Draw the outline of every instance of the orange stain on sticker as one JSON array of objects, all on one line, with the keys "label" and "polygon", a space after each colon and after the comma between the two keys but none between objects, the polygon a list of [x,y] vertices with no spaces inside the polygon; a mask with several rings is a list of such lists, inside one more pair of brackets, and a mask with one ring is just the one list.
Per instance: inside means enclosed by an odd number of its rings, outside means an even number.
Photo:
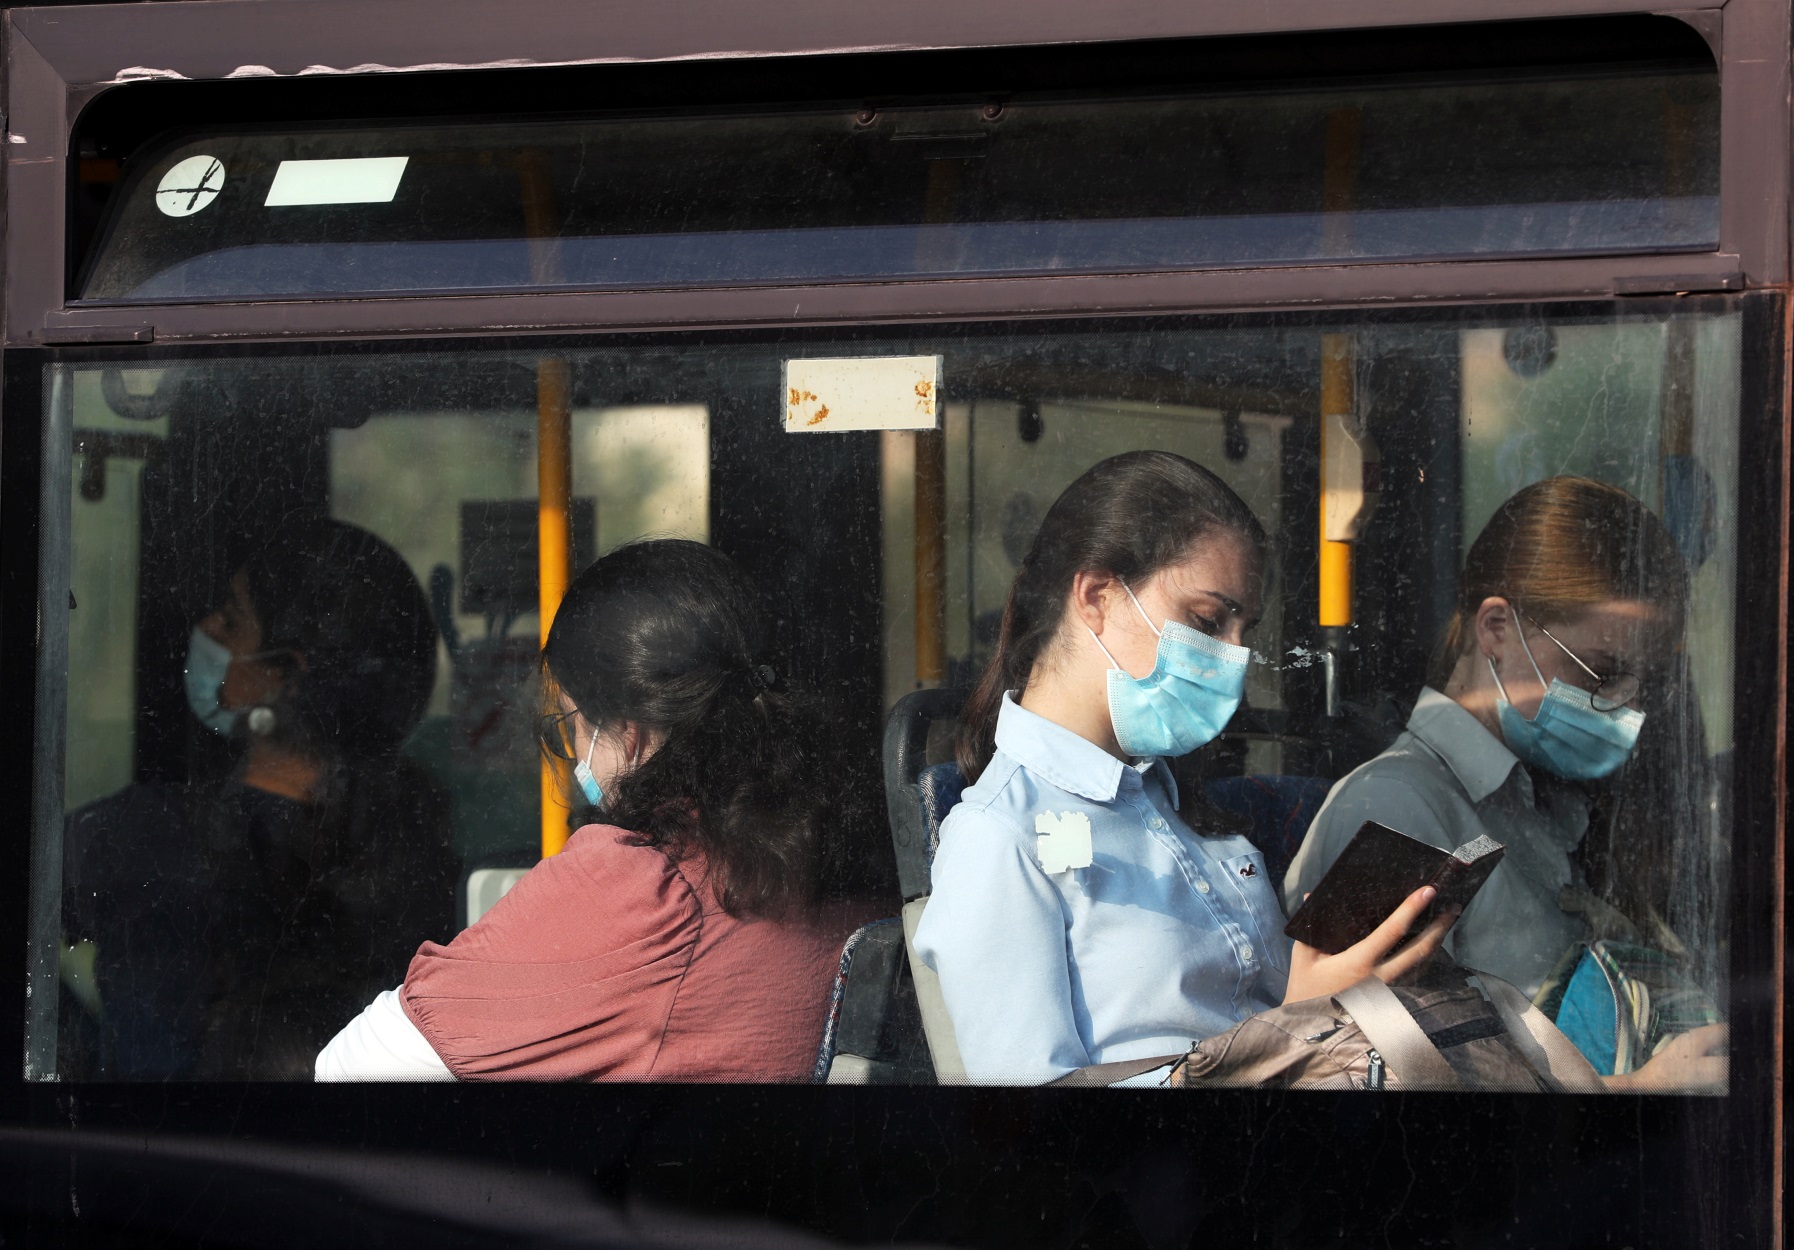
[{"label": "orange stain on sticker", "polygon": [[[799,410],[802,404],[816,402],[819,398],[814,392],[793,387],[788,387],[788,404],[787,423],[795,423],[801,415]],[[824,407],[806,423],[813,426],[826,417],[828,408]]]},{"label": "orange stain on sticker", "polygon": [[828,407],[825,405],[819,408],[813,417],[806,423],[811,426],[819,424],[827,418],[829,411]]},{"label": "orange stain on sticker", "polygon": [[914,390],[919,400],[918,407],[925,412],[932,412],[933,390],[933,382],[925,380],[916,383]]}]

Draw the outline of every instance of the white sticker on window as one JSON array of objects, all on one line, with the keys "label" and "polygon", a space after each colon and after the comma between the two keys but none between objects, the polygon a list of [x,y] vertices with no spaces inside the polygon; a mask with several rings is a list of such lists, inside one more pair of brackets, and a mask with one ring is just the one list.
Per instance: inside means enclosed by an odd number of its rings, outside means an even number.
[{"label": "white sticker on window", "polygon": [[1085,813],[1075,811],[1062,813],[1042,812],[1034,816],[1037,835],[1037,857],[1043,872],[1050,874],[1087,867],[1093,863],[1093,841],[1090,821]]},{"label": "white sticker on window", "polygon": [[942,356],[927,356],[791,359],[784,366],[785,424],[786,432],[825,432],[881,430],[932,430],[938,427],[942,365]]},{"label": "white sticker on window", "polygon": [[180,160],[166,172],[158,185],[155,202],[161,213],[173,217],[191,216],[210,205],[225,184],[225,168],[217,158],[209,155],[197,155]]},{"label": "white sticker on window", "polygon": [[395,196],[409,157],[386,157],[303,160],[287,160],[280,163],[265,199],[266,207],[391,202]]}]

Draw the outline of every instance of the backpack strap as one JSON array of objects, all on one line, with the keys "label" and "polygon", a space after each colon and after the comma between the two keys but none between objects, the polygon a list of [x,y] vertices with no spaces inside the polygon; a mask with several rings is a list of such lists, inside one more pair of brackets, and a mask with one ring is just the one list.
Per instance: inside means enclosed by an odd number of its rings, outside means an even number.
[{"label": "backpack strap", "polygon": [[1606,1085],[1594,1068],[1563,1032],[1515,986],[1499,977],[1479,970],[1466,969],[1476,980],[1500,1017],[1510,1036],[1532,1066],[1566,1093],[1598,1094],[1607,1092]]},{"label": "backpack strap", "polygon": [[1082,1067],[1049,1083],[1052,1088],[1086,1088],[1107,1087],[1160,1068],[1175,1065],[1184,1059],[1185,1055],[1179,1054],[1110,1062]]},{"label": "backpack strap", "polygon": [[1348,1012],[1405,1089],[1446,1091],[1463,1089],[1463,1085],[1442,1055],[1390,988],[1375,976],[1369,976],[1333,996],[1336,1003]]}]

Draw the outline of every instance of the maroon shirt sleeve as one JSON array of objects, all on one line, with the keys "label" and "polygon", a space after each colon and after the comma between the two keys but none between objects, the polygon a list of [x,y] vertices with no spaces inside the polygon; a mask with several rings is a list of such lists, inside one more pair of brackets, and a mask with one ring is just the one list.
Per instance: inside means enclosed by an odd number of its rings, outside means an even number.
[{"label": "maroon shirt sleeve", "polygon": [[705,917],[698,897],[682,872],[657,850],[624,844],[627,832],[608,826],[589,826],[575,833],[562,853],[537,865],[479,921],[445,946],[426,942],[412,961],[400,996],[407,1014],[457,1077],[464,1079],[646,1079],[653,1070],[672,1007],[702,934]]}]

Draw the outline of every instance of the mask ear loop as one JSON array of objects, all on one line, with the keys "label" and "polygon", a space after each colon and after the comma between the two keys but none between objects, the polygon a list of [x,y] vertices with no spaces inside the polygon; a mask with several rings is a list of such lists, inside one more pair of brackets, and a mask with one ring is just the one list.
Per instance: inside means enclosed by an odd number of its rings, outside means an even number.
[{"label": "mask ear loop", "polygon": [[1086,625],[1087,632],[1108,660],[1112,668],[1120,670],[1120,666],[1101,639]]},{"label": "mask ear loop", "polygon": [[[1525,638],[1523,629],[1520,624],[1517,612],[1511,612],[1516,629],[1517,636],[1528,659],[1542,688],[1548,688],[1548,684],[1543,677],[1542,670],[1540,670]],[[1485,656],[1485,660],[1502,698],[1512,707],[1512,703],[1494,665],[1491,657]]]},{"label": "mask ear loop", "polygon": [[1150,617],[1146,614],[1129,586],[1123,581],[1124,589],[1144,621],[1156,636],[1162,638],[1162,630],[1153,624]]},{"label": "mask ear loop", "polygon": [[[1122,584],[1130,599],[1148,626],[1156,636],[1162,638],[1162,631],[1153,625],[1150,619],[1139,604],[1131,589],[1124,580]],[[1099,637],[1086,625],[1087,632],[1108,660],[1111,666],[1116,669],[1125,672]]]}]

